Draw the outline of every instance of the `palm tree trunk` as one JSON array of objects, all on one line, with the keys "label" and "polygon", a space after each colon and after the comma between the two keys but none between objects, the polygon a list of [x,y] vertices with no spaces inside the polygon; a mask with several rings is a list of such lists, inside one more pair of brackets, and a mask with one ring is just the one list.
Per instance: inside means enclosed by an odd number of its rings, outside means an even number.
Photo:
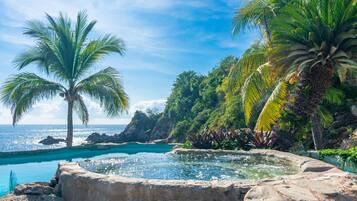
[{"label": "palm tree trunk", "polygon": [[323,129],[319,118],[316,112],[311,115],[311,118],[312,126],[311,131],[315,150],[319,150],[319,149],[323,148],[323,138],[322,133],[323,135]]},{"label": "palm tree trunk", "polygon": [[263,23],[264,25],[266,34],[268,45],[269,43],[270,48],[273,48],[272,39],[271,40],[271,35],[269,27],[269,23],[267,18],[265,14],[264,15],[264,19],[263,17],[264,21]]},{"label": "palm tree trunk", "polygon": [[68,106],[67,123],[67,137],[66,141],[67,143],[67,147],[72,147],[73,141],[73,102],[74,101],[68,100]]},{"label": "palm tree trunk", "polygon": [[297,85],[297,88],[294,95],[295,99],[294,103],[287,105],[295,114],[304,118],[309,118],[314,113],[315,113],[318,106],[322,101],[326,91],[330,86],[333,75],[333,70],[331,64],[326,66],[315,66],[314,68],[310,68],[306,67],[303,71],[299,77],[299,81]]}]

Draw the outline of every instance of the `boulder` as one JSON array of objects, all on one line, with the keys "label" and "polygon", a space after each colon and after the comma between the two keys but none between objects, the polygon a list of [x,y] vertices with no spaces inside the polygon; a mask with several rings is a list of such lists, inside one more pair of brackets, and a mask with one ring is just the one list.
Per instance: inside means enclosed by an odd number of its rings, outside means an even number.
[{"label": "boulder", "polygon": [[63,199],[54,195],[19,195],[9,194],[4,197],[0,198],[0,201],[63,201]]},{"label": "boulder", "polygon": [[34,183],[17,185],[14,191],[14,194],[17,195],[40,195],[44,194],[48,195],[49,194],[53,194],[54,190],[54,188],[49,186],[51,185],[50,184],[46,182],[36,182]]},{"label": "boulder", "polygon": [[122,133],[120,133],[119,138],[118,140],[122,142],[146,142],[150,140],[150,136],[151,132],[155,125],[157,120],[157,115],[153,114],[146,115],[148,114],[145,113],[140,111],[136,111],[131,121]]},{"label": "boulder", "polygon": [[97,133],[93,133],[87,137],[86,141],[89,143],[115,143],[116,139],[115,141],[116,137],[115,136],[104,134],[106,133],[102,134]]},{"label": "boulder", "polygon": [[63,201],[63,199],[59,197],[54,194],[55,191],[53,187],[50,186],[50,183],[44,182],[34,182],[36,183],[23,184],[16,186],[16,187],[13,193],[7,195],[2,198],[0,198],[0,201]]},{"label": "boulder", "polygon": [[163,139],[168,138],[170,133],[173,128],[173,124],[168,118],[163,115],[157,120],[157,121],[150,134],[150,140]]},{"label": "boulder", "polygon": [[57,144],[61,142],[65,142],[67,140],[63,139],[58,139],[51,136],[46,136],[48,137],[38,142],[44,145],[50,145]]}]

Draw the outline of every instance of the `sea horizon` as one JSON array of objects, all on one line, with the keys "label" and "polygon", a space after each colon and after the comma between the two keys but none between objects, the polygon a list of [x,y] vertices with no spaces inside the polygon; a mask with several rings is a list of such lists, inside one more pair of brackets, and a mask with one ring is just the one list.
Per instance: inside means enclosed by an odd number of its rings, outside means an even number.
[{"label": "sea horizon", "polygon": [[[65,139],[67,134],[67,126],[64,124],[22,124],[14,126],[10,124],[0,124],[0,152],[26,151],[40,149],[45,149],[60,148],[65,147],[65,143],[61,143],[52,145],[43,145],[38,142],[48,136],[50,136],[57,138]],[[117,134],[124,130],[127,124],[90,124],[86,125],[74,124],[74,145],[80,145],[84,143],[86,138],[91,134],[95,132],[100,133],[105,133],[109,135]]]}]

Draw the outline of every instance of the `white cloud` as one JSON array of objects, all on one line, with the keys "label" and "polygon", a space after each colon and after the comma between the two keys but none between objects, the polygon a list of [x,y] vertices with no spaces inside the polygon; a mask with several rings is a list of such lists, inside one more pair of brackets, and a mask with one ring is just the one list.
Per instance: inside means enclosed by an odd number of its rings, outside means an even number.
[{"label": "white cloud", "polygon": [[145,112],[149,109],[154,111],[155,112],[161,112],[163,111],[165,107],[166,101],[165,99],[159,99],[157,100],[150,100],[140,101],[134,104],[130,107],[129,113],[132,115],[136,112],[134,111],[141,111]]},{"label": "white cloud", "polygon": [[[135,111],[139,110],[144,112],[150,109],[156,112],[161,112],[164,110],[166,101],[165,99],[139,101],[132,105],[129,110],[128,113],[124,113],[120,116],[115,118],[107,118],[103,110],[98,103],[90,99],[91,98],[84,97],[85,102],[89,112],[90,118],[89,124],[125,124],[130,122],[132,116],[134,115]],[[66,102],[59,98],[50,100],[40,102],[34,105],[32,109],[27,113],[23,117],[18,124],[65,124],[67,115],[67,106]],[[12,124],[12,117],[10,111],[10,109],[0,105],[0,124]],[[74,112],[74,123],[77,124],[81,124],[81,123]]]},{"label": "white cloud", "polygon": [[[174,46],[169,40],[165,40],[171,33],[170,28],[164,25],[160,26],[153,26],[152,22],[145,20],[145,18],[138,15],[147,12],[154,12],[158,10],[169,10],[175,6],[182,4],[194,7],[200,5],[196,2],[185,2],[165,0],[156,0],[152,1],[138,0],[125,0],[109,2],[80,0],[74,1],[51,1],[43,0],[18,2],[10,0],[5,0],[4,3],[7,15],[14,21],[12,24],[16,26],[20,25],[24,26],[25,20],[38,19],[44,19],[45,12],[51,15],[57,16],[60,11],[67,14],[70,18],[75,19],[76,15],[79,10],[87,10],[90,19],[96,19],[98,22],[95,29],[99,34],[112,33],[124,39],[128,48],[128,51],[137,50],[152,56],[164,58],[173,51],[180,51],[180,49],[173,48]],[[21,36],[15,38],[8,35],[1,34],[0,37],[4,40],[17,44],[27,42],[25,38]],[[16,19],[11,16],[18,15]]]},{"label": "white cloud", "polygon": [[5,33],[1,33],[0,36],[0,40],[10,43],[18,45],[26,45],[28,46],[33,45],[33,41],[22,36],[17,35],[13,35],[12,33],[12,35]]},{"label": "white cloud", "polygon": [[11,116],[10,109],[7,108],[0,104],[0,124],[10,124],[12,123],[11,118],[12,118]]}]

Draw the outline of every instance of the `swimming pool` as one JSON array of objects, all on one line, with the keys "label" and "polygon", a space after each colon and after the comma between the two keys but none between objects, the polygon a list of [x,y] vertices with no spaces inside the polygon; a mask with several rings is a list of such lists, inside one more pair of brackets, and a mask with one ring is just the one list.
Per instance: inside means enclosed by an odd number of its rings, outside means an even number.
[{"label": "swimming pool", "polygon": [[119,153],[132,154],[144,152],[157,153],[164,153],[172,150],[173,145],[159,144],[143,144],[129,143],[131,144],[113,145],[93,145],[74,147],[70,149],[65,148],[52,150],[45,150],[26,152],[14,152],[0,153],[0,197],[9,192],[9,186],[10,172],[15,173],[17,182],[19,184],[40,181],[49,181],[54,175],[57,169],[58,163],[62,161],[81,161],[87,159],[97,160],[103,158],[109,157],[114,153]]}]

